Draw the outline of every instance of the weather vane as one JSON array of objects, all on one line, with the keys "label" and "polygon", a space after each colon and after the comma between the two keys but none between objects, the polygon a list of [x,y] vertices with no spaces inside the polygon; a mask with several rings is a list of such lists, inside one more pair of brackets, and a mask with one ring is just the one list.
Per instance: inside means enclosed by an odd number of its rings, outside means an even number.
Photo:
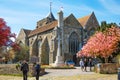
[{"label": "weather vane", "polygon": [[63,6],[61,6],[60,10],[63,11]]}]

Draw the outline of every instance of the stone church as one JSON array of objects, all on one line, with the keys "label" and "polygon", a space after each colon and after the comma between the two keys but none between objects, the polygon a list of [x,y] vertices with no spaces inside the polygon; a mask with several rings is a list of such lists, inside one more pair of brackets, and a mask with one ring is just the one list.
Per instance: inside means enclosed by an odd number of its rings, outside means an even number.
[{"label": "stone church", "polygon": [[60,54],[63,58],[64,61],[69,60],[71,60],[77,63],[76,53],[79,51],[86,42],[88,39],[95,31],[99,26],[99,24],[95,15],[93,11],[90,15],[85,16],[81,18],[77,18],[72,14],[66,17],[64,17],[63,12],[62,10],[58,12],[58,19],[56,19],[51,11],[50,12],[48,16],[38,21],[35,29],[33,30],[21,29],[21,30],[16,40],[17,43],[20,43],[25,44],[29,46],[29,52],[30,58],[29,56],[30,61],[34,60],[34,58],[36,58],[43,64],[50,64],[55,62],[57,53],[58,45],[58,41],[60,41]]}]

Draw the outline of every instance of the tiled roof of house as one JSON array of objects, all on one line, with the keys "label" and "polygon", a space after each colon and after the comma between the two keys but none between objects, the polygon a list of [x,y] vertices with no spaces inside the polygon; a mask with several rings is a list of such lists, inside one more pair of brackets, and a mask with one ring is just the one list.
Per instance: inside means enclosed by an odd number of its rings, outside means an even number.
[{"label": "tiled roof of house", "polygon": [[46,31],[52,29],[57,26],[58,22],[59,21],[52,21],[51,23],[47,24],[46,25],[39,28],[37,28],[34,30],[30,32],[29,37],[36,34]]},{"label": "tiled roof of house", "polygon": [[78,20],[82,26],[83,27],[85,27],[86,24],[91,15],[92,14],[85,16],[81,18],[78,18]]}]

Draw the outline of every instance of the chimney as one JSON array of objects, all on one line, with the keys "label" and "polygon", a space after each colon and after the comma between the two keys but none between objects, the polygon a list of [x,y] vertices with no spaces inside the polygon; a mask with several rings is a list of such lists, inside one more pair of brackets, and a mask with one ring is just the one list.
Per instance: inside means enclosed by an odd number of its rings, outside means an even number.
[{"label": "chimney", "polygon": [[63,14],[62,9],[59,13],[58,11],[58,27],[63,27]]}]

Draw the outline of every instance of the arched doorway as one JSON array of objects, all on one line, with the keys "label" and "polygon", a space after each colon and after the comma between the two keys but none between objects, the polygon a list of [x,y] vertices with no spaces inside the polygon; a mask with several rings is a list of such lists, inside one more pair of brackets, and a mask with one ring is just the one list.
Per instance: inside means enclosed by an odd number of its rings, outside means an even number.
[{"label": "arched doorway", "polygon": [[79,37],[76,32],[74,32],[70,35],[69,40],[69,53],[73,56],[72,59],[75,63],[76,65],[77,63],[76,53],[79,51]]}]

